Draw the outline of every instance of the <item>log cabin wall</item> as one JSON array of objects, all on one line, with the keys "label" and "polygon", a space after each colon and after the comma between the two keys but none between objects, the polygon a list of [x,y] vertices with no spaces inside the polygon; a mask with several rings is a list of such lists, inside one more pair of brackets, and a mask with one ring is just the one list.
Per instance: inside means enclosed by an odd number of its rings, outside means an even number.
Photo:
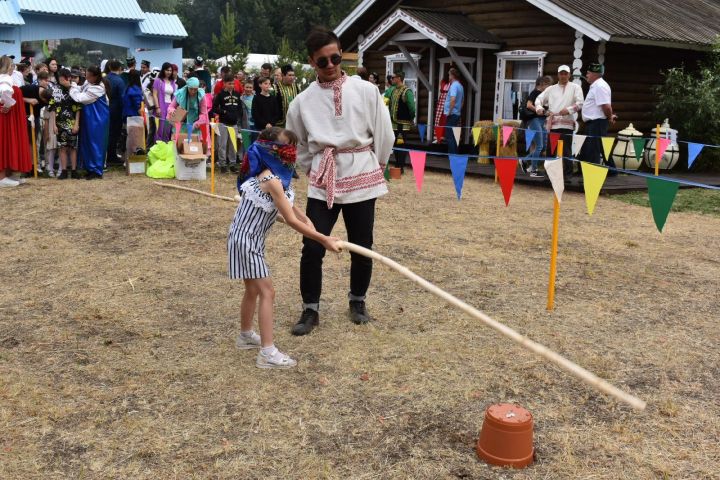
[{"label": "log cabin wall", "polygon": [[[547,52],[544,62],[544,74],[557,78],[557,67],[563,64],[572,65],[574,57],[575,30],[569,26],[522,0],[445,0],[440,4],[435,0],[403,0],[400,5],[458,12],[468,15],[469,19],[505,41],[501,51],[522,50],[533,50]],[[654,117],[653,110],[656,99],[652,88],[662,82],[661,70],[682,65],[694,66],[705,54],[690,50],[625,44],[608,42],[605,51],[606,79],[613,90],[613,105],[620,119],[612,131],[624,128],[631,122],[645,134],[660,120]],[[493,119],[497,61],[496,51],[484,50],[480,118],[487,120]],[[385,77],[385,56],[399,52],[395,47],[390,46],[383,51],[369,50],[364,53],[363,63],[371,71],[375,71]],[[582,59],[584,72],[587,65],[598,60],[598,43],[585,36]],[[418,123],[427,123],[428,91],[418,81]],[[429,74],[429,49],[422,53],[420,65],[425,75]],[[475,57],[477,50],[457,48],[459,56]],[[450,56],[442,47],[437,46],[436,58]],[[465,80],[466,100],[470,97],[471,89]],[[463,116],[463,126],[471,122]],[[437,88],[439,78],[431,79]],[[588,85],[583,82],[583,90],[587,93]],[[372,47],[377,48],[383,42],[378,42]],[[433,44],[428,40],[428,46]]]}]

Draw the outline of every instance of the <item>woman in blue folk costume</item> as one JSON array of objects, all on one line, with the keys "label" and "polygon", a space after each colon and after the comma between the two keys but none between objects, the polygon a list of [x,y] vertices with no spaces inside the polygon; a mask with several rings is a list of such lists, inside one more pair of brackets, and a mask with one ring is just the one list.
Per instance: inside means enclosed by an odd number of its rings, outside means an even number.
[{"label": "woman in blue folk costume", "polygon": [[175,92],[175,96],[168,110],[168,117],[179,107],[187,111],[187,115],[182,126],[181,131],[188,134],[188,125],[192,130],[196,129],[202,125],[208,124],[208,114],[206,102],[204,101],[205,91],[199,87],[199,81],[197,77],[192,77],[187,80],[186,85]]},{"label": "woman in blue folk costume", "polygon": [[102,179],[107,151],[108,136],[110,117],[109,104],[107,96],[108,86],[106,80],[102,77],[99,67],[94,65],[87,68],[86,73],[86,81],[81,88],[73,84],[70,90],[70,95],[74,101],[83,104],[82,113],[80,117],[80,124],[78,156],[87,172],[86,180]]},{"label": "woman in blue folk costume", "polygon": [[[256,361],[257,368],[292,368],[298,363],[276,348],[273,341],[273,310],[274,290],[269,270],[265,261],[265,239],[278,214],[282,215],[286,224],[305,236],[322,244],[327,249],[338,253],[337,238],[326,236],[316,231],[312,223],[302,211],[293,205],[294,191],[290,184],[294,171],[297,137],[293,132],[276,127],[263,130],[254,144],[250,146],[245,156],[238,183],[242,198],[229,229],[228,240],[228,270],[231,279],[243,279],[246,288],[241,304],[241,330],[235,345],[240,349],[260,348]],[[256,304],[258,309],[259,336],[252,329]]]}]

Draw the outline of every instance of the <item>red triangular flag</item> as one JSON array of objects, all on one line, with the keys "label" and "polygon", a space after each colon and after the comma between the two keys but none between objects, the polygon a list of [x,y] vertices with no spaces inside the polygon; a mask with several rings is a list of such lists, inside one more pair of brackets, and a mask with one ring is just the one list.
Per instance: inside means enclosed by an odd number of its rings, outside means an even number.
[{"label": "red triangular flag", "polygon": [[549,133],[549,137],[551,150],[550,154],[554,154],[557,148],[557,145],[561,135],[558,133]]},{"label": "red triangular flag", "polygon": [[658,146],[659,156],[661,159],[662,157],[669,146],[671,141],[670,139],[666,138],[659,138],[658,142]]},{"label": "red triangular flag", "polygon": [[420,192],[422,188],[423,183],[425,166],[426,162],[426,152],[422,151],[410,151],[409,154],[414,176],[416,181],[416,187],[418,192]]},{"label": "red triangular flag", "polygon": [[517,159],[507,158],[503,158],[501,159],[495,159],[495,168],[497,169],[499,181],[505,200],[506,206],[508,206],[514,183],[517,166]]}]

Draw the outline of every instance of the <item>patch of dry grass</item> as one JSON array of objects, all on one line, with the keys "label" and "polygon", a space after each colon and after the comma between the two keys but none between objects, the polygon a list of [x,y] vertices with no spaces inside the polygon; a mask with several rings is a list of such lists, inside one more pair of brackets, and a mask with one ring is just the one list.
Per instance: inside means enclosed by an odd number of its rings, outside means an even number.
[{"label": "patch of dry grass", "polygon": [[[348,255],[327,256],[320,328],[309,337],[293,338],[288,332],[299,313],[298,268],[301,238],[285,226],[275,226],[267,246],[276,289],[277,343],[300,361],[297,370],[262,372],[254,367],[254,353],[234,349],[242,285],[226,279],[225,239],[233,204],[152,186],[150,180],[113,174],[99,182],[38,180],[25,187],[0,192],[5,221],[0,231],[2,293],[0,304],[0,478],[409,478],[561,478],[718,478],[720,422],[717,279],[720,275],[720,219],[673,212],[662,235],[656,231],[649,210],[602,197],[592,218],[585,213],[583,196],[566,193],[562,207],[556,311],[545,311],[552,205],[551,191],[516,186],[508,209],[497,186],[488,180],[467,178],[462,202],[456,201],[450,175],[426,172],[425,191],[417,195],[411,174],[391,185],[391,194],[377,203],[376,249],[464,300],[649,402],[647,411],[640,414],[601,396],[378,264],[367,304],[376,321],[369,326],[354,326],[347,320]],[[537,463],[519,472],[491,467],[477,460],[473,450],[486,406],[497,401],[520,402],[536,419]],[[234,178],[222,177],[217,193],[233,195]],[[304,186],[297,187],[302,205]]]}]

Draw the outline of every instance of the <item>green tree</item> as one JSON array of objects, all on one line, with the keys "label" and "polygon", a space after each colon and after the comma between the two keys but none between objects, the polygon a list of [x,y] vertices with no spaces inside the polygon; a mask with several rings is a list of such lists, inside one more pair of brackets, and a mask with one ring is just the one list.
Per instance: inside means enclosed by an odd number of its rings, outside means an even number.
[{"label": "green tree", "polygon": [[[681,138],[704,144],[720,144],[720,117],[717,113],[720,109],[720,39],[715,45],[707,60],[701,63],[699,70],[695,73],[687,70],[685,66],[670,69],[664,73],[665,81],[656,90],[659,100],[656,106],[657,119],[669,118],[674,128],[679,130]],[[716,149],[704,149],[694,165],[696,169],[720,168],[720,152]]]},{"label": "green tree", "polygon": [[212,45],[214,52],[217,56],[229,55],[242,50],[243,46],[237,42],[238,34],[237,26],[238,27],[236,15],[231,11],[229,2],[225,2],[225,14],[220,17],[220,36],[212,34]]},{"label": "green tree", "polygon": [[138,3],[141,9],[145,12],[164,13],[171,14],[176,13],[177,3],[178,5],[178,0],[138,0]]}]

